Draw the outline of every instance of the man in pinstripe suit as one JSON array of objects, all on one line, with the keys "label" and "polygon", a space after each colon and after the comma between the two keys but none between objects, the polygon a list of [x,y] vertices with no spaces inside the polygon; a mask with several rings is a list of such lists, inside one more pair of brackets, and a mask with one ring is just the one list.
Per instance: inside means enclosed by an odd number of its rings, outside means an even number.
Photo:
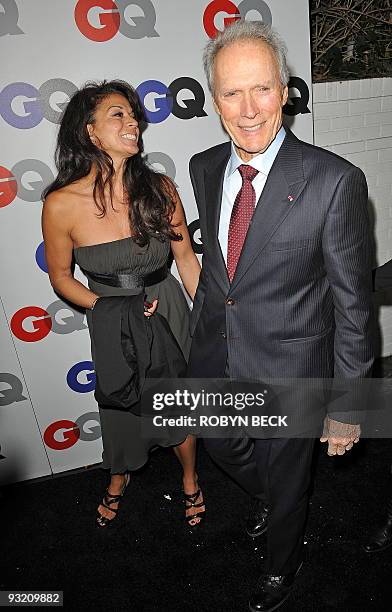
[{"label": "man in pinstripe suit", "polygon": [[[270,378],[339,378],[354,379],[369,376],[373,362],[371,300],[370,236],[367,212],[367,187],[363,173],[347,161],[329,152],[302,142],[282,126],[282,109],[288,98],[288,75],[284,42],[270,27],[258,22],[237,21],[207,44],[204,56],[205,68],[215,107],[231,140],[194,156],[190,163],[190,173],[199,212],[203,249],[203,267],[191,320],[193,337],[188,374],[193,377]],[[244,436],[240,439],[210,439],[205,441],[209,452],[216,462],[259,502],[253,522],[248,523],[248,532],[255,536],[267,531],[266,567],[257,590],[250,600],[250,609],[254,611],[276,610],[289,595],[300,566],[314,441],[310,438],[255,439]],[[342,454],[358,440],[359,429],[328,417],[322,441],[328,441],[329,454]]]}]

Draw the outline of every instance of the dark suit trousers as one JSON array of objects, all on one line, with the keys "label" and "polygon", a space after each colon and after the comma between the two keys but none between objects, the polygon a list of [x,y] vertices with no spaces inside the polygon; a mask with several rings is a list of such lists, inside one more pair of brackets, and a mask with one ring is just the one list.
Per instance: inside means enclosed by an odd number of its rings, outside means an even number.
[{"label": "dark suit trousers", "polygon": [[221,468],[225,471],[246,491],[253,496],[266,501],[270,508],[270,513],[267,534],[267,551],[265,573],[279,575],[283,575],[297,570],[302,558],[303,539],[308,507],[308,500],[314,439],[302,439],[298,438],[288,439],[252,439],[245,437],[229,439],[205,439],[204,443],[210,455]]}]

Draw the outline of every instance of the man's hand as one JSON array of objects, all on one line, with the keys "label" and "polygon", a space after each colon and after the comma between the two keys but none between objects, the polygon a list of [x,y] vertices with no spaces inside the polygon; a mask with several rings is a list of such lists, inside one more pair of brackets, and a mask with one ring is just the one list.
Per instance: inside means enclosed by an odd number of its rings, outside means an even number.
[{"label": "man's hand", "polygon": [[342,455],[353,447],[353,444],[358,442],[361,433],[359,424],[347,424],[336,421],[327,416],[324,421],[324,428],[322,436],[320,439],[321,442],[328,442],[328,448],[327,453],[329,456]]}]

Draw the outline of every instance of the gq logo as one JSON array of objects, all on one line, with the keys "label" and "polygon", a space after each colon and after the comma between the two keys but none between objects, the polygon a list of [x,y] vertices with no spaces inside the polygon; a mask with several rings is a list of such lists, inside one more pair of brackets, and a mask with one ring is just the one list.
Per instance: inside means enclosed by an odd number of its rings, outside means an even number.
[{"label": "gq logo", "polygon": [[[33,342],[41,340],[48,335],[52,327],[52,322],[48,312],[39,307],[33,306],[29,306],[21,309],[15,313],[12,317],[10,325],[12,333],[19,339],[26,342]],[[28,328],[24,327],[25,322],[29,323]]]},{"label": "gq logo", "polygon": [[4,10],[0,14],[0,37],[8,34],[12,35],[25,34],[18,26],[19,14],[18,8],[15,0],[0,0],[0,6]]},{"label": "gq logo", "polygon": [[73,446],[78,440],[85,441],[95,441],[101,437],[101,430],[99,416],[98,412],[90,412],[82,415],[75,421],[67,420],[61,420],[54,422],[47,427],[43,436],[45,444],[50,448],[54,450],[64,450]]},{"label": "gq logo", "polygon": [[16,376],[10,373],[0,373],[0,406],[6,406],[18,402],[23,401],[27,399],[23,394],[23,385],[20,379]]},{"label": "gq logo", "polygon": [[[141,102],[144,107],[147,121],[151,123],[159,123],[164,121],[171,113],[180,119],[190,119],[196,117],[202,117],[208,114],[204,111],[205,97],[204,90],[198,81],[189,77],[179,77],[172,82],[168,87],[158,80],[149,80],[142,83],[138,86],[136,90]],[[192,98],[183,99],[180,105],[178,101],[178,95],[183,90],[190,90],[193,95]],[[151,108],[147,107],[149,100],[146,98],[150,98]]]},{"label": "gq logo", "polygon": [[161,152],[151,152],[146,156],[148,164],[153,167],[154,167],[156,171],[166,174],[168,176],[174,181],[176,176],[176,168],[175,164],[173,160],[170,156],[165,153]]},{"label": "gq logo", "polygon": [[[309,89],[306,83],[302,78],[295,76],[289,78],[288,89],[288,100],[286,104],[283,108],[283,113],[290,116],[294,116],[298,114],[304,114],[312,112],[308,109],[309,96]],[[300,95],[298,96],[294,95],[296,90]]]},{"label": "gq logo", "polygon": [[36,262],[38,266],[43,272],[48,273],[48,269],[45,254],[44,242],[41,242],[38,246],[36,250],[35,256]]},{"label": "gq logo", "polygon": [[200,226],[200,219],[196,219],[188,225],[188,229],[191,241],[192,247],[195,253],[202,255],[203,253],[203,244],[201,239]]},{"label": "gq logo", "polygon": [[35,202],[40,201],[42,192],[45,187],[55,179],[51,170],[46,164],[39,160],[31,159],[18,161],[10,170],[0,165],[0,207],[4,207],[12,203],[17,196],[21,199],[27,202]]},{"label": "gq logo", "polygon": [[27,306],[19,310],[12,316],[10,324],[11,330],[15,337],[24,342],[35,342],[43,339],[52,331],[57,334],[68,334],[77,331],[88,329],[84,322],[84,313],[73,309],[67,304],[60,300],[56,300],[45,309],[35,306]]},{"label": "gq logo", "polygon": [[[155,37],[159,37],[159,33],[155,30],[156,18],[156,12],[151,0],[100,0],[80,0],[76,3],[74,14],[75,22],[80,32],[87,38],[96,42],[105,42],[112,39],[119,32],[124,36],[131,39],[138,39]],[[131,23],[126,19],[126,11],[130,5],[139,7],[143,16],[129,16]]]},{"label": "gq logo", "polygon": [[[11,126],[20,129],[29,129],[35,127],[45,118],[49,121],[56,124],[60,123],[62,113],[70,98],[78,88],[71,82],[65,79],[58,78],[48,80],[38,89],[29,83],[18,82],[7,85],[0,93],[0,116]],[[168,86],[157,80],[150,80],[141,83],[136,90],[144,107],[147,121],[151,123],[158,123],[164,121],[171,113],[181,119],[190,119],[194,117],[202,117],[208,114],[204,111],[205,97],[204,90],[198,81],[190,77],[179,77]],[[182,90],[190,90],[192,97],[179,101],[179,95]],[[62,94],[62,102],[58,98],[58,93]]]},{"label": "gq logo", "polygon": [[223,29],[232,23],[242,18],[245,19],[247,15],[250,11],[254,11],[258,12],[264,24],[272,25],[272,16],[269,6],[262,0],[243,0],[237,5],[229,0],[213,0],[205,9],[203,17],[203,23],[206,34],[213,39],[219,31],[216,26],[216,18],[218,14],[223,13],[230,16],[223,19]]},{"label": "gq logo", "polygon": [[95,390],[96,377],[94,369],[94,365],[92,361],[83,361],[77,363],[69,369],[66,377],[68,386],[74,391],[78,393],[87,393]]},{"label": "gq logo", "polygon": [[[18,82],[8,84],[0,93],[0,114],[5,121],[13,127],[20,129],[29,129],[34,127],[40,123],[44,117],[49,121],[56,124],[60,123],[61,116],[64,108],[68,102],[70,97],[77,91],[77,87],[67,79],[57,78],[45,81],[39,89],[28,83]],[[59,99],[58,93],[62,94]]]}]

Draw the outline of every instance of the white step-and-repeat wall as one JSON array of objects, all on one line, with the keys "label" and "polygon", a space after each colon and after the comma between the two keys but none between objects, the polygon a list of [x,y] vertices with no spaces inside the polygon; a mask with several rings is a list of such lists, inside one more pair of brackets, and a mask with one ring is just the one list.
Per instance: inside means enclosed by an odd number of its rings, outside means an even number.
[{"label": "white step-and-repeat wall", "polygon": [[101,440],[98,412],[94,399],[94,367],[91,361],[89,339],[84,313],[65,304],[51,289],[46,268],[40,224],[42,189],[55,177],[53,155],[58,122],[70,95],[86,81],[121,78],[135,86],[144,105],[149,123],[143,139],[150,163],[175,179],[182,197],[196,252],[202,254],[196,210],[188,174],[188,161],[193,154],[226,139],[213,109],[202,68],[201,55],[205,43],[227,24],[241,16],[249,20],[262,20],[278,29],[288,44],[291,74],[290,99],[285,109],[286,120],[300,138],[312,142],[310,47],[308,0],[243,0],[236,4],[229,0],[46,0],[0,0],[0,54],[1,60],[0,103],[0,217],[1,237],[0,345],[0,482],[5,483],[29,479],[100,462]]}]

